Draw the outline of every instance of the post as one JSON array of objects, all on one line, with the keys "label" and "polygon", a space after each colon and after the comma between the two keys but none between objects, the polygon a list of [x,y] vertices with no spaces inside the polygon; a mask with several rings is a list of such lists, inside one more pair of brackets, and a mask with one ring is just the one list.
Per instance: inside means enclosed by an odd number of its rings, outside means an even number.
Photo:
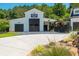
[{"label": "post", "polygon": [[47,29],[49,32],[49,21],[48,23]]},{"label": "post", "polygon": [[71,22],[71,31],[73,31],[73,22]]}]

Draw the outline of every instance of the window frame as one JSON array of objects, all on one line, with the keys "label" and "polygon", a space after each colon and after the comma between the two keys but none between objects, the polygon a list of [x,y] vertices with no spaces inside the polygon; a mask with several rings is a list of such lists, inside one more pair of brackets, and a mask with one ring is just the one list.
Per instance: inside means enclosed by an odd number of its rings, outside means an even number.
[{"label": "window frame", "polygon": [[74,9],[74,14],[79,14],[79,12],[75,12],[78,11],[79,11],[79,8],[75,8],[77,9]]},{"label": "window frame", "polygon": [[36,13],[32,14],[31,15],[32,18],[37,18],[38,16],[38,14],[34,14]]}]

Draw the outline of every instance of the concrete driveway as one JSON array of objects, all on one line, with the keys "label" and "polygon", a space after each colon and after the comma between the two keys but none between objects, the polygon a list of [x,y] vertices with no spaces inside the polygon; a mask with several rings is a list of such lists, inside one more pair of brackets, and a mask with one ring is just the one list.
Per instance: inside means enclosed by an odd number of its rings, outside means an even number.
[{"label": "concrete driveway", "polygon": [[48,40],[53,41],[59,41],[65,39],[63,38],[68,36],[68,34],[30,34],[28,35],[23,35],[10,37],[2,38],[0,38],[0,56],[24,56],[28,54],[34,47],[40,44],[46,44],[50,41]]}]

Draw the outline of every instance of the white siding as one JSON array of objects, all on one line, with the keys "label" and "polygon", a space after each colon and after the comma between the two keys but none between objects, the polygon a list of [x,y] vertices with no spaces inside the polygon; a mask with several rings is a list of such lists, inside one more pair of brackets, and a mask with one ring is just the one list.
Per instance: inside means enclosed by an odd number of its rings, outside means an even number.
[{"label": "white siding", "polygon": [[73,23],[75,22],[79,22],[79,18],[71,18],[71,26],[73,31]]},{"label": "white siding", "polygon": [[33,9],[27,12],[25,12],[26,23],[27,27],[28,28],[26,28],[28,32],[29,30],[29,19],[31,18],[31,14],[35,13],[38,14],[37,20],[38,19],[40,19],[40,31],[44,31],[44,27],[43,29],[44,25],[44,18],[43,20],[44,16],[43,18],[43,12],[40,11],[35,9]]},{"label": "white siding", "polygon": [[[19,19],[10,20],[10,27],[9,31],[13,31],[11,32],[15,31],[15,24],[24,24],[25,27],[25,19],[24,21],[25,18],[21,18]],[[24,32],[25,30],[25,29],[24,27]]]}]

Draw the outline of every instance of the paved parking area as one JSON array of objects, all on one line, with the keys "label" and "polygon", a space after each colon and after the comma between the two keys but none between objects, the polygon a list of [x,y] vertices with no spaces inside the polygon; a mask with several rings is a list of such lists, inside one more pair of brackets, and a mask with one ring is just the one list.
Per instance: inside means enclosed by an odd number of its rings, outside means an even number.
[{"label": "paved parking area", "polygon": [[53,41],[59,41],[63,39],[65,39],[63,38],[68,36],[68,34],[30,34],[28,35],[22,35],[10,37],[2,38],[0,38],[0,56],[24,56],[28,54],[34,47],[40,44],[46,44],[50,41],[48,40]]}]

